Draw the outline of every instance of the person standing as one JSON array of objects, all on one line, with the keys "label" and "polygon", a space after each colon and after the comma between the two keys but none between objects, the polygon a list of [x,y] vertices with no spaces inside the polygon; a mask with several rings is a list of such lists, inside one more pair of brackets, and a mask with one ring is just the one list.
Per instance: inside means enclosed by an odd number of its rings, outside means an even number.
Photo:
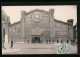
[{"label": "person standing", "polygon": [[54,42],[54,40],[52,40],[52,45]]},{"label": "person standing", "polygon": [[61,43],[63,43],[63,39],[62,38]]},{"label": "person standing", "polygon": [[29,41],[28,39],[28,43],[29,45]]},{"label": "person standing", "polygon": [[69,40],[67,40],[67,43],[69,43]]},{"label": "person standing", "polygon": [[59,40],[57,40],[57,43],[59,43]]},{"label": "person standing", "polygon": [[11,39],[11,48],[13,48],[13,39]]}]

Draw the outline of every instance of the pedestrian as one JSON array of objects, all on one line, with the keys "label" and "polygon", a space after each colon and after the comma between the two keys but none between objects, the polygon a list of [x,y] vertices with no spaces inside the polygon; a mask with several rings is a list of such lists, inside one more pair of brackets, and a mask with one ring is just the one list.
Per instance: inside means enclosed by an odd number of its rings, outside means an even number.
[{"label": "pedestrian", "polygon": [[77,42],[76,43],[77,45]]},{"label": "pedestrian", "polygon": [[48,40],[46,40],[46,44],[48,44]]},{"label": "pedestrian", "polygon": [[13,48],[13,39],[11,39],[11,48]]},{"label": "pedestrian", "polygon": [[57,40],[57,43],[59,43],[59,40]]},{"label": "pedestrian", "polygon": [[47,45],[49,42],[49,40],[47,40]]},{"label": "pedestrian", "polygon": [[72,40],[71,38],[71,42],[72,44]]},{"label": "pedestrian", "polygon": [[67,40],[67,43],[69,43],[69,40]]},{"label": "pedestrian", "polygon": [[51,44],[51,40],[49,40],[49,44]]},{"label": "pedestrian", "polygon": [[63,43],[63,40],[61,40],[61,43]]},{"label": "pedestrian", "polygon": [[29,41],[28,39],[28,43],[29,45]]},{"label": "pedestrian", "polygon": [[4,39],[2,37],[2,48],[6,49],[4,45]]},{"label": "pedestrian", "polygon": [[73,44],[75,44],[75,40],[73,40]]},{"label": "pedestrian", "polygon": [[54,42],[54,40],[52,40],[52,45]]}]

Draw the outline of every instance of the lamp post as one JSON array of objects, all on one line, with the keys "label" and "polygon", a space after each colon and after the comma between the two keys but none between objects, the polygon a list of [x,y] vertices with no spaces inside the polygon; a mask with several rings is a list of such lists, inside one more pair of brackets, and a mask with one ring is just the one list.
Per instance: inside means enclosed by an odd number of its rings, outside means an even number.
[{"label": "lamp post", "polygon": [[2,36],[2,48],[4,48],[4,41]]},{"label": "lamp post", "polygon": [[[6,37],[2,37],[2,48],[6,49],[4,45],[4,38]],[[4,36],[5,36],[5,35],[4,34]]]}]

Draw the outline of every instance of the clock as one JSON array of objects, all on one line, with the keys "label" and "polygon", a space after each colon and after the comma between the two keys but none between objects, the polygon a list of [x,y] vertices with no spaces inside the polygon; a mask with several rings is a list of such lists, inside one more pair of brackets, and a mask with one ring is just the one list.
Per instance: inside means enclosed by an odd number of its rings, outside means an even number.
[{"label": "clock", "polygon": [[40,22],[42,19],[42,14],[39,12],[34,12],[32,15],[32,20],[35,22]]}]

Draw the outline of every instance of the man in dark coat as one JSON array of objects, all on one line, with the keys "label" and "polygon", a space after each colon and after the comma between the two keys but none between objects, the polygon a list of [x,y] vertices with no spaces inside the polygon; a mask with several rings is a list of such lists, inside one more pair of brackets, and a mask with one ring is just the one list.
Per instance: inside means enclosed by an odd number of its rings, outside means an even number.
[{"label": "man in dark coat", "polygon": [[67,40],[67,43],[69,43],[69,40]]},{"label": "man in dark coat", "polygon": [[59,40],[57,40],[57,43],[59,43]]},{"label": "man in dark coat", "polygon": [[48,44],[48,40],[46,40],[46,44]]},{"label": "man in dark coat", "polygon": [[29,45],[29,41],[28,39],[28,43]]},{"label": "man in dark coat", "polygon": [[11,48],[13,48],[13,39],[11,39]]},{"label": "man in dark coat", "polygon": [[62,38],[61,43],[63,43],[63,39]]},{"label": "man in dark coat", "polygon": [[52,40],[52,45],[54,42],[54,40]]}]

